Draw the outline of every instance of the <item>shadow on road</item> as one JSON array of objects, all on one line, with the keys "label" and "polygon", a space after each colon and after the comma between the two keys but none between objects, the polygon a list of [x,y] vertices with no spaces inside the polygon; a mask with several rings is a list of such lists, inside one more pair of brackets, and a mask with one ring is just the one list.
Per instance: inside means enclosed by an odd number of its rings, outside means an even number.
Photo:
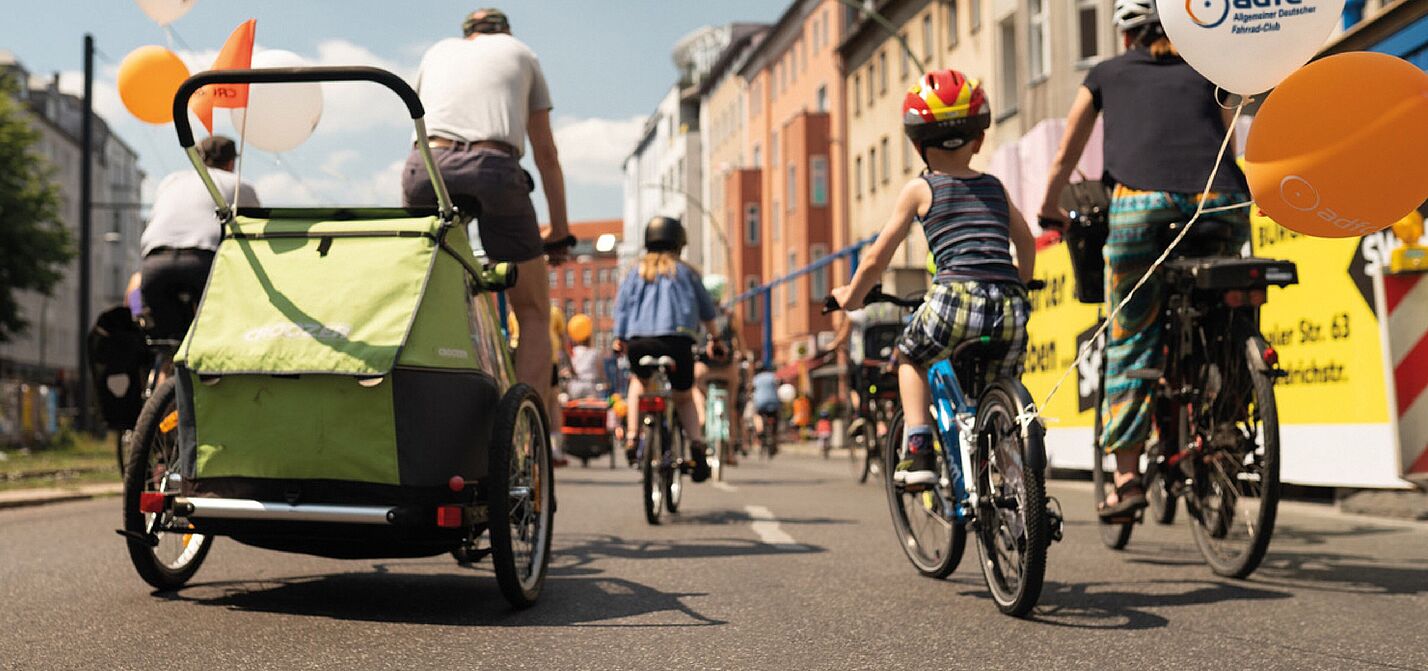
[{"label": "shadow on road", "polygon": [[826,552],[823,548],[809,545],[775,545],[747,539],[702,539],[695,541],[669,541],[629,540],[611,535],[565,535],[553,554],[549,574],[563,576],[598,575],[604,571],[591,565],[603,559],[643,560],[682,559],[692,560],[731,557],[765,557],[783,555],[800,555]]},{"label": "shadow on road", "polygon": [[[1236,600],[1284,599],[1292,597],[1289,593],[1215,581],[1155,580],[1130,582],[1099,582],[1070,584],[1046,581],[1040,601],[1030,620],[1057,626],[1088,629],[1141,630],[1165,627],[1169,624],[1169,619],[1148,610],[1169,607],[1211,604]],[[983,589],[975,595],[991,598]]]},{"label": "shadow on road", "polygon": [[[480,570],[485,575],[405,573],[385,571],[379,566],[377,571],[291,577],[272,580],[237,581],[194,584],[178,592],[160,595],[175,600],[236,610],[361,621],[454,626],[571,626],[676,627],[725,625],[724,621],[706,617],[684,602],[688,599],[706,594],[664,592],[632,581],[608,577],[550,578],[537,606],[525,611],[512,611],[503,599],[489,570]],[[620,623],[616,620],[662,613],[651,622]]]},{"label": "shadow on road", "polygon": [[1420,562],[1415,566],[1405,566],[1401,560],[1391,564],[1368,557],[1330,553],[1275,552],[1272,545],[1269,555],[1251,579],[1257,582],[1291,588],[1333,592],[1392,595],[1428,593],[1428,565]]},{"label": "shadow on road", "polygon": [[[673,524],[688,524],[714,526],[720,525],[749,524],[755,520],[747,511],[740,510],[724,509],[691,514],[682,513],[678,516],[669,518]],[[852,524],[853,520],[821,517],[787,518],[780,516],[776,520],[783,525],[841,525]]]}]

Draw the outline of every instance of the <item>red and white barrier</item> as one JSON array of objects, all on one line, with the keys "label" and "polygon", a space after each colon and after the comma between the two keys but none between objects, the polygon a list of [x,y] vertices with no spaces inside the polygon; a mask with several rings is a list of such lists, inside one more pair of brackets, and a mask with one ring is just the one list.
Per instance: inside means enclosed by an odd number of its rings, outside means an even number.
[{"label": "red and white barrier", "polygon": [[1428,481],[1428,274],[1386,275],[1382,278],[1388,354],[1393,371],[1393,382],[1402,473],[1405,478],[1422,482]]}]

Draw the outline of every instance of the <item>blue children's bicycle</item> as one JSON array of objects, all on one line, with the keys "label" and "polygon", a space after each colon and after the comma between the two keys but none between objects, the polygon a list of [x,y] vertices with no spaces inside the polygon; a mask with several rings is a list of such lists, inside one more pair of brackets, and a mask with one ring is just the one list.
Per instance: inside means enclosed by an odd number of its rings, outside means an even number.
[{"label": "blue children's bicycle", "polygon": [[[936,424],[939,482],[931,488],[908,488],[891,477],[883,478],[897,538],[910,561],[924,575],[941,579],[955,571],[963,553],[968,529],[975,536],[986,582],[1000,611],[1017,617],[1027,614],[1038,600],[1042,586],[1048,545],[1061,539],[1062,517],[1058,506],[1046,497],[1044,479],[1046,460],[1042,424],[1034,417],[1031,396],[1016,377],[999,377],[988,383],[988,366],[1002,358],[1008,345],[981,336],[956,344],[951,356],[929,369],[933,416]],[[891,422],[882,454],[885,473],[895,473],[903,448],[903,412],[899,408]],[[863,303],[888,303],[912,310],[922,305],[923,297],[905,299],[884,294],[875,286]],[[831,297],[825,299],[825,312],[840,309]]]}]

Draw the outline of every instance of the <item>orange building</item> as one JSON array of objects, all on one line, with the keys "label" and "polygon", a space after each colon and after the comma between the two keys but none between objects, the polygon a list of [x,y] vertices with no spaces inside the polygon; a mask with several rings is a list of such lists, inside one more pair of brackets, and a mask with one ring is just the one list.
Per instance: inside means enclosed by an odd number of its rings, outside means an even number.
[{"label": "orange building", "polygon": [[[752,52],[738,72],[748,83],[747,143],[752,166],[759,171],[758,199],[761,205],[757,241],[747,246],[757,248],[764,281],[783,276],[848,245],[844,154],[841,144],[845,126],[844,90],[837,49],[845,34],[844,6],[836,0],[795,0]],[[774,361],[782,363],[809,356],[815,350],[817,334],[833,329],[831,318],[821,314],[821,298],[849,273],[846,261],[776,287],[766,308],[771,317]]]},{"label": "orange building", "polygon": [[[579,240],[568,263],[550,269],[550,303],[563,311],[567,319],[576,314],[587,314],[594,322],[594,345],[601,353],[610,351],[615,299],[621,279],[617,255],[619,242],[623,232],[623,221],[618,219],[570,222],[571,233]],[[613,236],[600,245],[602,236]]]}]

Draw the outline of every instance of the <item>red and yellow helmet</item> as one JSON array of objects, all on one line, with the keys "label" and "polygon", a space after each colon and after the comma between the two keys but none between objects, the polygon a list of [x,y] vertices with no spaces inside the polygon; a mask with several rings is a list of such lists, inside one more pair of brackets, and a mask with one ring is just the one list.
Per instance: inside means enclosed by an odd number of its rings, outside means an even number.
[{"label": "red and yellow helmet", "polygon": [[905,133],[920,148],[931,146],[953,149],[961,146],[989,127],[991,123],[991,113],[989,101],[979,81],[954,70],[948,69],[926,73],[908,92],[903,102],[903,124]]}]

